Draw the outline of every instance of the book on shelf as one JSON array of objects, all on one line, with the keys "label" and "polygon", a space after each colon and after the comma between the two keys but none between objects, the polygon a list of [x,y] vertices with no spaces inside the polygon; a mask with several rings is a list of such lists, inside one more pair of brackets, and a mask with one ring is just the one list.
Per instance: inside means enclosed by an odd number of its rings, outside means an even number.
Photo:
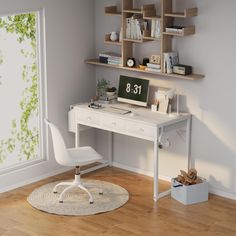
[{"label": "book on shelf", "polygon": [[151,37],[154,38],[160,38],[161,36],[161,21],[158,19],[152,19],[151,24]]},{"label": "book on shelf", "polygon": [[121,66],[122,65],[121,61],[118,61],[108,60],[108,63],[107,64]]},{"label": "book on shelf", "polygon": [[105,52],[103,53],[99,53],[99,56],[103,57],[116,58],[118,59],[121,58],[121,54],[113,52]]},{"label": "book on shelf", "polygon": [[108,57],[99,56],[99,62],[101,63],[108,64]]},{"label": "book on shelf", "polygon": [[173,26],[169,27],[166,27],[166,32],[169,33],[182,33],[183,31],[183,27],[181,26]]},{"label": "book on shelf", "polygon": [[148,63],[147,62],[147,66],[148,68],[159,69],[161,68],[161,65],[160,64]]},{"label": "book on shelf", "polygon": [[108,64],[113,63],[117,63],[121,64],[121,58],[122,58],[120,54],[112,52],[106,52],[104,53],[100,53],[99,56],[99,62],[102,63]]},{"label": "book on shelf", "polygon": [[145,71],[154,72],[160,73],[161,72],[161,68],[157,69],[157,68],[146,67],[145,70]]},{"label": "book on shelf", "polygon": [[131,38],[131,18],[126,18],[126,38]]},{"label": "book on shelf", "polygon": [[179,61],[178,52],[167,52],[165,53],[164,54],[164,73],[170,74],[173,73],[173,66],[179,64]]},{"label": "book on shelf", "polygon": [[147,29],[147,22],[138,15],[135,15],[129,18],[126,18],[126,38],[129,39],[137,40],[141,40],[143,36],[143,31]]}]

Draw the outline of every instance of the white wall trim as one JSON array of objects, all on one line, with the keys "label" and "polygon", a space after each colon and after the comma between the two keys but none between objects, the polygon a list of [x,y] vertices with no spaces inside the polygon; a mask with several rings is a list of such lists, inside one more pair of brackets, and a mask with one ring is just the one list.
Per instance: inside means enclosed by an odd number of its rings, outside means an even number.
[{"label": "white wall trim", "polygon": [[[64,167],[59,169],[58,169],[49,173],[29,179],[25,181],[20,182],[16,184],[11,185],[4,188],[0,189],[0,193],[6,192],[23,186],[42,180],[65,172],[74,169],[70,167]],[[137,168],[128,166],[117,162],[113,162],[112,166],[122,169],[130,171],[136,173],[144,175],[151,177],[153,177],[153,172],[151,171],[144,170]],[[229,193],[210,187],[209,190],[210,193],[215,195],[234,200],[236,200],[236,194],[233,194]],[[97,166],[82,171],[82,174],[88,173],[107,166],[109,164],[105,163],[104,163]],[[171,177],[161,175],[158,177],[162,180],[170,182],[171,181]]]},{"label": "white wall trim", "polygon": [[[144,175],[151,177],[153,177],[153,172],[151,171],[143,170],[138,168],[132,167],[118,163],[119,162],[113,162],[112,166],[113,165],[115,167],[123,169],[136,173]],[[166,181],[171,182],[171,177],[163,176],[164,175],[159,175],[159,178],[162,180]]]},{"label": "white wall trim", "polygon": [[[123,169],[136,173],[145,175],[151,177],[153,177],[153,172],[151,171],[143,170],[138,168],[132,167],[122,164],[121,164],[117,162],[113,162],[113,166],[119,168]],[[209,193],[226,198],[234,200],[236,200],[236,194],[233,194],[222,191],[215,188],[210,187],[209,189]],[[159,179],[170,182],[171,181],[171,177],[161,175],[160,174]]]},{"label": "white wall trim", "polygon": [[[6,192],[23,186],[39,181],[56,175],[69,171],[74,169],[74,167],[64,167],[59,169],[58,169],[54,171],[29,179],[25,181],[20,182],[0,189],[0,193]],[[89,168],[85,170],[81,171],[81,174],[85,174],[91,172],[105,167],[108,166],[108,162],[105,162],[93,167]]]},{"label": "white wall trim", "polygon": [[232,194],[224,191],[219,190],[215,188],[210,187],[209,190],[210,193],[215,195],[230,199],[235,200],[236,200],[236,194]]},{"label": "white wall trim", "polygon": [[71,166],[70,168],[66,167],[65,167],[58,169],[54,171],[32,178],[28,179],[24,181],[20,182],[17,183],[0,189],[0,193],[6,192],[23,186],[39,181],[50,177],[53,176],[60,174],[67,171],[71,170]]}]

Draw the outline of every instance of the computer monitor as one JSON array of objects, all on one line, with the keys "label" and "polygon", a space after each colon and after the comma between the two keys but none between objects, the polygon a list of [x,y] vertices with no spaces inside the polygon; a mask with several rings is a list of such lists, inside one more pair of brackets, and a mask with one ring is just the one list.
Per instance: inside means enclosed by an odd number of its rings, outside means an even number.
[{"label": "computer monitor", "polygon": [[148,102],[149,84],[149,80],[131,77],[121,75],[120,77],[118,93],[118,101],[136,105],[143,106],[147,106]]}]

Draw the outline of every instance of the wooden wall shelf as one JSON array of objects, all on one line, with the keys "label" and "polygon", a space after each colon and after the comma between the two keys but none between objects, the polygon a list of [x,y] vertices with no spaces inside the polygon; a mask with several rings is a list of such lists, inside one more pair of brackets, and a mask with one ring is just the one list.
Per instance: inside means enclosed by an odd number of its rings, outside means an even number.
[{"label": "wooden wall shelf", "polygon": [[142,38],[147,41],[161,41],[161,38],[157,38],[145,36]]},{"label": "wooden wall shelf", "polygon": [[[175,32],[165,32],[166,28],[172,27],[174,25],[174,18],[182,18],[193,17],[198,15],[198,10],[196,7],[192,8],[187,8],[182,12],[175,12],[173,8],[173,0],[160,0],[160,9],[161,7],[160,17],[157,13],[155,4],[146,4],[139,8],[135,8],[135,0],[121,0],[121,11],[119,11],[117,6],[109,6],[105,7],[105,14],[115,16],[121,16],[121,22],[122,34],[123,36],[121,41],[114,41],[116,42],[110,40],[110,34],[106,34],[104,40],[105,44],[120,46],[121,48],[121,64],[122,66],[100,63],[98,59],[92,59],[84,61],[88,64],[105,67],[137,72],[145,74],[174,78],[189,80],[196,80],[201,79],[206,76],[198,74],[193,74],[185,76],[181,75],[173,74],[169,74],[163,73],[166,69],[166,64],[164,58],[164,54],[173,51],[172,44],[172,36],[182,37],[195,34],[195,26],[187,26],[182,29],[179,33]],[[139,44],[152,41],[159,44],[156,50],[152,51],[154,55],[160,55],[161,57],[160,72],[146,71],[139,68],[132,68],[126,67],[127,59],[134,57],[134,53],[135,47],[140,47],[135,43]],[[142,32],[141,40],[133,39],[126,37],[126,30],[127,18],[131,18],[134,14],[140,14],[139,17],[149,21],[149,27]],[[158,38],[151,37],[151,35],[155,35],[151,31],[150,24],[157,24],[161,25],[160,33]]]},{"label": "wooden wall shelf", "polygon": [[110,38],[110,34],[106,34],[105,36],[104,43],[107,44],[115,45],[120,46],[122,45],[122,42],[118,41],[119,40],[115,41],[111,41]]},{"label": "wooden wall shelf", "polygon": [[140,40],[133,39],[129,39],[125,38],[122,40],[126,42],[138,43],[142,43],[146,41],[144,38]]},{"label": "wooden wall shelf", "polygon": [[105,14],[110,15],[115,15],[120,16],[123,14],[117,10],[117,6],[107,6],[109,7],[105,7]]},{"label": "wooden wall shelf", "polygon": [[162,18],[159,16],[144,16],[143,19],[146,20],[152,20],[156,19],[157,21],[157,19],[161,20]]},{"label": "wooden wall shelf", "polygon": [[163,76],[173,78],[189,80],[196,80],[204,78],[204,75],[198,74],[194,74],[183,76],[184,75],[170,74],[162,73],[146,71],[138,68],[132,68],[123,66],[119,66],[102,63],[100,63],[98,59],[89,59],[84,61],[86,62],[84,63],[88,64],[105,67],[107,67],[119,69],[131,71],[143,73],[153,75]]},{"label": "wooden wall shelf", "polygon": [[124,13],[128,13],[137,14],[143,14],[142,10],[140,9],[126,9],[128,10],[123,10]]},{"label": "wooden wall shelf", "polygon": [[104,40],[105,45],[106,44],[109,44],[119,46],[123,45],[122,44],[122,43],[118,41]]},{"label": "wooden wall shelf", "polygon": [[167,32],[163,32],[163,35],[177,36],[182,37],[191,35],[195,34],[195,26],[186,26],[188,27],[184,27],[181,33],[175,33]]},{"label": "wooden wall shelf", "polygon": [[198,15],[198,8],[188,8],[183,11],[185,12],[178,13],[180,12],[166,13],[165,12],[165,16],[168,17],[184,18],[190,17],[194,17]]}]

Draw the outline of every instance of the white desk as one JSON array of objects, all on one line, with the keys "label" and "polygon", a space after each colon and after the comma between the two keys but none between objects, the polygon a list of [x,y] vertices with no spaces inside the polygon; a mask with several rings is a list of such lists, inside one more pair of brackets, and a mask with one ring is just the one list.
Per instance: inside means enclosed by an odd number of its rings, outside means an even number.
[{"label": "white desk", "polygon": [[186,126],[186,143],[188,166],[190,168],[190,147],[191,125],[191,114],[185,114],[177,116],[172,116],[150,112],[150,109],[138,107],[138,108],[131,107],[127,104],[120,104],[102,105],[105,107],[114,107],[129,110],[132,112],[124,115],[106,111],[103,108],[97,109],[88,108],[88,104],[77,105],[71,106],[72,110],[69,114],[69,130],[76,133],[76,146],[79,146],[80,125],[83,125],[109,131],[109,158],[108,165],[112,166],[113,158],[112,153],[113,155],[112,146],[113,148],[112,137],[113,133],[117,133],[147,140],[154,142],[154,164],[153,162],[154,170],[154,200],[156,201],[160,198],[170,193],[170,190],[160,193],[158,192],[159,160],[159,136],[162,131],[166,131],[178,129]]}]

